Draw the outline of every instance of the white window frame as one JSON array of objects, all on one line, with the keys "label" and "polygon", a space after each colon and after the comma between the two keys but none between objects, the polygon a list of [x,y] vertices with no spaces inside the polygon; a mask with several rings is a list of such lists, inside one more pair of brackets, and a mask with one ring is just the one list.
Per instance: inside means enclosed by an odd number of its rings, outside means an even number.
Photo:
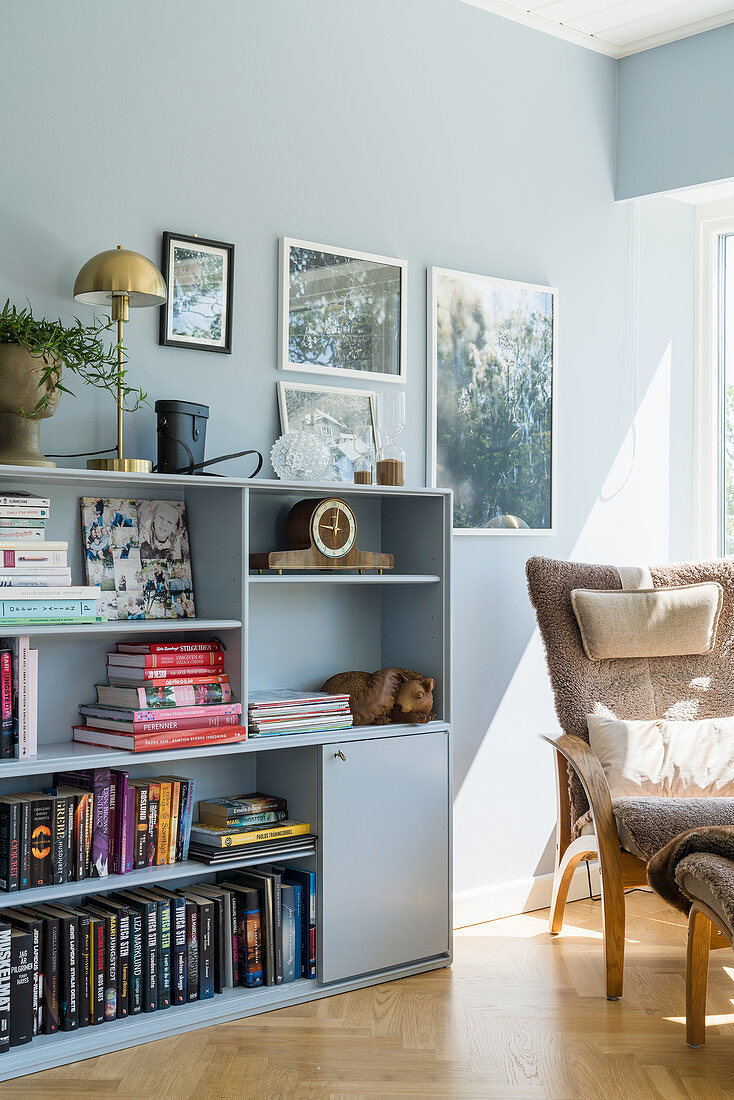
[{"label": "white window frame", "polygon": [[729,199],[696,207],[696,276],[694,402],[694,446],[693,553],[700,559],[724,556],[724,537],[722,497],[723,487],[723,398],[722,313],[723,283],[720,279],[722,238],[734,232],[734,201]]}]

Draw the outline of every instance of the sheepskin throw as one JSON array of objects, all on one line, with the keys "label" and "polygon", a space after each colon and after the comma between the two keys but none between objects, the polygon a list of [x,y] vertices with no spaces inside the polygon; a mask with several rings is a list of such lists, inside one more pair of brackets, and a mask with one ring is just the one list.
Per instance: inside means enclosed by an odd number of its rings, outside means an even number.
[{"label": "sheepskin throw", "polygon": [[730,930],[734,929],[734,828],[725,826],[709,826],[690,830],[677,837],[651,859],[647,867],[648,884],[665,900],[686,914],[690,911],[692,899],[700,898],[723,917]]},{"label": "sheepskin throw", "polygon": [[[591,713],[633,720],[665,718],[681,720],[734,716],[734,561],[724,559],[692,563],[678,563],[649,569],[654,587],[720,582],[724,593],[715,644],[709,653],[655,658],[618,658],[591,662],[585,655],[570,596],[572,589],[621,589],[620,574],[616,567],[560,561],[535,556],[526,563],[529,592],[543,640],[558,718],[563,730],[589,742],[586,715]],[[573,826],[588,808],[583,789],[574,772],[569,774]]]}]

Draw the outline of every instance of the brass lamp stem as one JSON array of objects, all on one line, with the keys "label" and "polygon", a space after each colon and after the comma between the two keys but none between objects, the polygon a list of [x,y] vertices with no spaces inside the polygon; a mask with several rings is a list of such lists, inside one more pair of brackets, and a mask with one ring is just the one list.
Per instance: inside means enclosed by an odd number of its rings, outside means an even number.
[{"label": "brass lamp stem", "polygon": [[117,432],[118,436],[117,449],[117,456],[119,460],[123,460],[123,378],[124,362],[123,339],[123,325],[129,318],[129,294],[112,294],[111,307],[112,319],[117,321],[117,359],[118,363],[117,386]]}]

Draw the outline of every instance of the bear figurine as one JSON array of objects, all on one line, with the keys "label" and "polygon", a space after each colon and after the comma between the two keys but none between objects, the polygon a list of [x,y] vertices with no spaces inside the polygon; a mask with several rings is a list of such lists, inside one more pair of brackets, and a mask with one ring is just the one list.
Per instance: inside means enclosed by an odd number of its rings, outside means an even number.
[{"label": "bear figurine", "polygon": [[422,724],[433,720],[433,691],[435,684],[433,679],[424,677],[412,670],[390,667],[372,673],[353,671],[337,674],[326,681],[320,690],[333,694],[345,693],[350,695],[349,705],[355,725],[383,725],[391,722],[415,724]]}]

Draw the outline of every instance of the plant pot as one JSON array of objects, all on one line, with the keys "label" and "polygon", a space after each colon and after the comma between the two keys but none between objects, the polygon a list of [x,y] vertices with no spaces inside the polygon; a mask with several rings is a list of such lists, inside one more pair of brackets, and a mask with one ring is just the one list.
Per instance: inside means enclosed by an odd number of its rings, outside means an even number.
[{"label": "plant pot", "polygon": [[[0,347],[0,463],[15,465],[54,467],[56,463],[43,456],[40,444],[40,421],[53,415],[57,408],[62,392],[50,383],[42,382],[42,374],[45,364],[42,358],[34,357],[20,345],[2,343]],[[33,415],[23,416],[20,410],[33,411],[44,389],[50,394],[47,407]]]}]

